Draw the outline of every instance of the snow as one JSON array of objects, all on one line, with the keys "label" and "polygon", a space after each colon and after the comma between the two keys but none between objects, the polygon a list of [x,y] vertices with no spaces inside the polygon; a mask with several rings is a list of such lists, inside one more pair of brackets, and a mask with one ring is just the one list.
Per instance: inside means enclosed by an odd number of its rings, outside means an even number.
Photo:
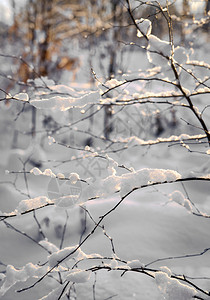
[{"label": "snow", "polygon": [[175,191],[169,195],[169,199],[172,201],[176,202],[181,205],[183,205],[185,200],[185,198],[183,194],[179,191]]},{"label": "snow", "polygon": [[48,137],[48,141],[49,145],[53,145],[51,144],[55,143],[55,139],[53,137],[49,136]]},{"label": "snow", "polygon": [[171,55],[171,52],[172,48],[171,43],[168,42],[160,39],[152,34],[148,37],[149,41],[147,49],[148,49],[147,55],[150,63],[151,61],[153,64],[163,66],[167,64],[168,60],[168,59]]},{"label": "snow", "polygon": [[36,209],[52,203],[52,201],[45,196],[41,196],[39,197],[33,198],[25,200],[21,200],[16,209],[15,212],[19,213],[17,214],[22,213],[27,212],[27,211]]},{"label": "snow", "polygon": [[[56,176],[52,171],[51,169],[45,169],[43,173],[39,168],[35,167],[34,168],[30,170],[30,174],[31,173],[36,176],[38,175],[42,175],[47,176],[53,178],[57,177]],[[62,178],[62,175],[61,176]]]},{"label": "snow", "polygon": [[179,191],[172,191],[174,192],[169,195],[169,200],[173,201],[184,207],[190,212],[192,212],[192,206],[189,200],[185,198],[183,194]]},{"label": "snow", "polygon": [[170,277],[171,277],[172,273],[170,269],[166,266],[162,266],[158,269],[161,269],[159,270],[165,273]]},{"label": "snow", "polygon": [[110,171],[111,175],[104,179],[97,179],[95,183],[90,184],[86,187],[83,188],[82,192],[81,199],[85,199],[95,197],[106,197],[111,195],[118,191],[120,191],[122,197],[131,191],[136,188],[140,189],[142,185],[143,186],[152,184],[156,183],[167,182],[172,182],[177,180],[181,178],[181,176],[178,172],[173,170],[155,169],[151,169],[147,168],[136,171],[133,170],[133,172],[124,174],[121,176],[116,176],[116,171],[114,167],[110,167]]},{"label": "snow", "polygon": [[0,15],[1,21],[9,25],[12,25],[12,18],[13,20],[12,12],[9,6],[10,6],[8,2],[9,1],[3,0],[2,0],[0,6]]},{"label": "snow", "polygon": [[144,268],[144,264],[138,260],[131,260],[133,261],[128,261],[127,265],[131,268],[133,269],[134,268]]},{"label": "snow", "polygon": [[78,247],[78,245],[74,245],[76,246],[66,247],[64,248],[55,252],[54,252],[49,256],[48,257],[48,261],[50,268],[58,266],[58,264],[68,261],[70,259],[74,258],[78,256],[80,251]]},{"label": "snow", "polygon": [[[106,82],[105,84],[106,88],[112,88],[116,86],[121,85],[123,82],[124,84],[124,81],[120,81],[115,78],[111,79],[107,81]],[[102,93],[104,89],[104,85],[101,85],[97,86],[101,89],[101,93]]]},{"label": "snow", "polygon": [[55,178],[56,176],[52,171],[51,169],[45,169],[43,173],[41,174],[47,176],[48,176],[52,178]]},{"label": "snow", "polygon": [[[52,80],[46,77],[41,76],[40,78],[35,78],[33,81],[35,84],[35,85],[43,87],[49,86],[47,87],[53,88],[51,87],[55,85],[55,82]],[[29,78],[28,82],[32,81]]]},{"label": "snow", "polygon": [[66,176],[62,173],[57,173],[56,177],[57,175],[57,178],[62,179],[66,178],[64,177]]},{"label": "snow", "polygon": [[43,297],[38,299],[39,300],[55,300],[59,299],[60,294],[61,295],[64,288],[63,285],[59,285],[59,287],[56,287],[58,288],[52,290],[49,294]]},{"label": "snow", "polygon": [[77,182],[78,180],[79,182],[80,178],[78,174],[76,173],[71,173],[69,176],[70,183],[72,184],[76,184]]},{"label": "snow", "polygon": [[[170,1],[164,0],[160,0],[159,2],[158,0],[158,5],[161,5],[163,7],[163,11],[164,11],[164,7],[172,2]],[[150,2],[152,5],[155,1],[156,4],[156,0],[150,0]],[[145,0],[143,0],[142,3],[147,3],[147,1]]]},{"label": "snow", "polygon": [[181,283],[176,279],[171,278],[167,273],[163,272],[157,272],[155,275],[156,284],[163,295],[164,299],[169,300],[178,300],[176,299],[185,300],[191,300],[195,295],[196,297],[197,293],[195,289],[186,285]]},{"label": "snow", "polygon": [[67,97],[56,95],[58,96],[52,96],[49,98],[38,100],[31,100],[30,103],[33,106],[39,109],[49,109],[61,111],[65,111],[74,108],[81,108],[86,106],[90,104],[98,104],[100,99],[100,95],[98,91],[93,91],[88,93],[77,98],[69,97],[68,95]]},{"label": "snow", "polygon": [[40,175],[42,175],[43,174],[41,170],[39,168],[35,167],[34,168],[30,170],[30,173],[34,174],[35,176]]},{"label": "snow", "polygon": [[152,25],[150,20],[141,18],[142,19],[136,20],[136,22],[138,26],[139,30],[137,30],[137,35],[138,37],[147,36],[147,37],[151,34],[152,26]]},{"label": "snow", "polygon": [[40,246],[41,245],[51,253],[53,253],[59,251],[58,247],[52,243],[47,240],[43,240],[39,241]]},{"label": "snow", "polygon": [[[173,135],[169,137],[165,138],[163,137],[159,137],[155,140],[144,140],[136,136],[132,136],[125,139],[121,138],[118,140],[124,143],[129,143],[130,146],[143,145],[153,145],[161,143],[179,142],[183,141],[198,140],[205,138],[205,135],[201,134],[197,135],[191,135],[182,133],[181,135],[177,136]],[[114,141],[118,141],[117,139]]]},{"label": "snow", "polygon": [[20,101],[27,102],[29,101],[29,97],[27,93],[19,93],[14,96],[12,97],[15,99]]},{"label": "snow", "polygon": [[68,196],[64,196],[54,199],[54,202],[57,207],[61,207],[66,208],[72,207],[76,204],[78,203],[79,199],[79,195],[66,195]]},{"label": "snow", "polygon": [[178,64],[182,64],[186,62],[188,58],[188,56],[187,56],[185,48],[179,46],[175,48],[174,51],[174,58],[177,63],[178,61]]},{"label": "snow", "polygon": [[32,276],[32,277],[37,276],[41,276],[45,273],[47,269],[45,266],[41,267],[33,264],[31,263],[29,263],[24,266],[24,267],[20,269],[16,269],[14,266],[10,265],[7,266],[6,271],[6,275],[5,280],[3,284],[0,289],[0,297],[3,297],[8,290],[15,284],[18,282],[23,282],[25,281]]},{"label": "snow", "polygon": [[78,269],[74,269],[74,270],[69,271],[66,273],[67,277],[66,275],[66,280],[71,282],[78,283],[82,283],[86,282],[90,279],[91,273],[92,272]]}]

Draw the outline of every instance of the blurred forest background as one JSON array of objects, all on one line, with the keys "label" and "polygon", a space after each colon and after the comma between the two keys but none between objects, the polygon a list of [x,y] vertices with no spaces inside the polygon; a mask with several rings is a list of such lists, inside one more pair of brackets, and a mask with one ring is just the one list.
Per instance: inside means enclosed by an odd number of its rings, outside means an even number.
[{"label": "blurred forest background", "polygon": [[[0,39],[0,61],[1,65],[0,76],[0,98],[4,99],[7,93],[14,94],[20,92],[27,92],[30,96],[35,90],[33,79],[44,77],[51,79],[56,83],[66,84],[80,90],[94,88],[97,80],[103,82],[113,77],[120,79],[124,73],[128,73],[139,68],[145,69],[149,66],[146,57],[142,59],[144,52],[141,47],[145,41],[138,38],[136,34],[136,29],[127,10],[126,4],[121,0],[70,0],[27,0],[21,1],[9,0],[0,2],[1,8]],[[194,49],[203,47],[208,39],[209,22],[208,13],[210,9],[210,1],[179,0],[169,4],[169,10],[172,16],[175,43],[189,49],[193,45]],[[168,40],[168,30],[165,20],[157,6],[144,4],[144,1],[131,1],[134,19],[146,18],[152,21],[152,33],[161,39]],[[147,130],[144,123],[144,137],[157,136],[164,133],[164,127],[178,125],[174,110],[171,111],[171,120],[161,120],[160,114],[155,113],[151,128]],[[113,112],[111,107],[105,106],[104,111],[103,131],[107,139],[113,130],[114,124],[110,125]],[[24,110],[31,110],[31,133],[35,136],[37,118],[35,108],[27,105]],[[43,123],[46,128],[53,128],[55,121],[51,116],[44,116]],[[16,112],[21,109],[18,103],[12,106]],[[203,18],[203,22],[196,26],[194,20]],[[84,144],[91,145],[92,139],[88,137]],[[13,141],[14,147],[18,146],[16,135]],[[94,124],[89,124],[89,129]],[[147,89],[151,89],[148,83]],[[143,54],[137,56],[139,52]],[[90,123],[94,121],[90,118]]]},{"label": "blurred forest background", "polygon": [[[98,62],[97,71],[100,67],[100,75],[107,79],[116,74],[119,69],[123,72],[130,68],[129,63],[125,64],[122,58],[125,52],[142,51],[133,47],[125,47],[131,40],[135,43],[138,39],[136,35],[136,28],[133,26],[125,4],[120,0],[111,1],[107,0],[70,0],[27,0],[23,1],[9,0],[7,2],[1,1],[1,19],[0,34],[1,44],[0,49],[1,53],[17,57],[9,59],[1,58],[1,87],[8,92],[15,89],[27,89],[27,80],[36,78],[38,76],[47,76],[57,82],[62,81],[63,73],[69,72],[69,78],[71,75],[71,82],[75,82],[76,78],[84,65],[89,70]],[[179,0],[169,5],[169,10],[174,19],[173,27],[176,43],[189,47],[198,40],[199,30],[208,36],[209,22],[205,23],[199,28],[189,27],[188,21],[207,16],[210,9],[210,1]],[[147,18],[152,21],[153,27],[152,33],[160,38],[167,39],[168,32],[161,14],[155,6],[145,4],[141,1],[130,1],[135,8],[133,12],[136,19]],[[78,81],[89,82],[94,79],[91,73]],[[19,83],[18,87],[15,83]]]}]

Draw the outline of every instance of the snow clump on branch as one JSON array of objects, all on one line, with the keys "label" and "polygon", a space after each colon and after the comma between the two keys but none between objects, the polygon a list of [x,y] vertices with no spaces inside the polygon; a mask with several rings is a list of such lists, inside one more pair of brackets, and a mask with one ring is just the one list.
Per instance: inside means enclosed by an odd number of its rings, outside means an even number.
[{"label": "snow clump on branch", "polygon": [[81,250],[80,249],[77,244],[76,246],[66,247],[64,248],[55,252],[48,256],[48,261],[49,265],[51,268],[56,266],[62,262],[63,262],[76,257],[78,256]]},{"label": "snow clump on branch", "polygon": [[118,176],[114,170],[114,166],[112,166],[112,170],[111,174],[107,178],[101,179],[97,179],[94,183],[87,186],[83,188],[82,193],[80,197],[83,201],[87,201],[87,198],[106,197],[114,194],[115,193],[120,191],[121,196],[124,196],[130,192],[134,189],[140,189],[141,187],[153,184],[167,182],[172,182],[177,180],[181,178],[181,175],[177,172],[173,170],[157,169],[152,169],[146,168],[135,171]]},{"label": "snow clump on branch", "polygon": [[155,280],[158,288],[163,296],[165,300],[175,300],[179,299],[186,300],[191,300],[197,293],[195,289],[184,284],[180,283],[180,281],[176,279],[172,278],[168,272],[160,271],[155,274]]},{"label": "snow clump on branch", "polygon": [[192,206],[189,200],[185,198],[183,194],[179,191],[175,191],[170,194],[169,195],[169,200],[172,201],[173,201],[184,207],[190,212],[192,212]]},{"label": "snow clump on branch", "polygon": [[8,290],[18,282],[24,282],[31,277],[40,277],[44,275],[48,269],[48,266],[38,266],[31,263],[27,263],[23,268],[17,269],[13,266],[11,265],[7,265],[6,271],[6,275],[3,284],[0,289],[0,297],[3,297]]},{"label": "snow clump on branch", "polygon": [[28,211],[34,210],[52,203],[52,201],[46,197],[45,196],[41,196],[39,197],[33,198],[25,200],[20,201],[20,202],[15,211],[15,213],[19,214],[24,213]]},{"label": "snow clump on branch", "polygon": [[90,279],[91,273],[91,271],[89,271],[78,269],[74,269],[67,272],[66,280],[71,282],[78,283],[82,283],[86,282]]},{"label": "snow clump on branch", "polygon": [[150,20],[141,18],[142,19],[136,20],[136,22],[138,26],[139,30],[137,30],[137,35],[138,37],[147,36],[147,37],[151,34],[152,26],[152,25]]},{"label": "snow clump on branch", "polygon": [[169,57],[170,59],[171,54],[172,46],[170,42],[166,41],[164,41],[153,35],[150,35],[148,39],[149,39],[149,41],[147,49],[147,55],[149,62],[159,66],[166,65],[168,62]]},{"label": "snow clump on branch", "polygon": [[30,104],[38,109],[49,109],[61,111],[65,111],[74,108],[82,108],[90,104],[95,104],[99,103],[100,97],[99,91],[93,91],[86,94],[82,95],[81,95],[77,98],[70,96],[64,96],[58,95],[56,96],[48,95],[48,98],[37,99],[33,100],[30,101]]},{"label": "snow clump on branch", "polygon": [[37,176],[39,175],[43,175],[48,176],[54,178],[57,176],[51,171],[53,170],[49,169],[45,169],[45,170],[43,173],[39,168],[35,167],[29,171],[31,172],[29,173],[33,173],[32,174]]},{"label": "snow clump on branch", "polygon": [[29,97],[27,93],[20,93],[16,94],[13,98],[20,101],[27,102],[29,101]]}]

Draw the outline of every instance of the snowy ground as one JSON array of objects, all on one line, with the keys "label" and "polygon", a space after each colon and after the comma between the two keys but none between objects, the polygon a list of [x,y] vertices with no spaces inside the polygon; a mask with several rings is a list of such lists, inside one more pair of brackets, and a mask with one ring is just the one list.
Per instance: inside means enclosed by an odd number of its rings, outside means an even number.
[{"label": "snowy ground", "polygon": [[[149,263],[159,258],[199,253],[209,246],[210,226],[208,219],[200,218],[192,215],[183,208],[177,204],[168,203],[168,194],[177,189],[183,191],[181,184],[169,184],[134,192],[104,222],[106,231],[113,239],[117,256],[126,260],[138,259],[145,264]],[[141,274],[126,273],[122,278],[115,272],[99,271],[96,276],[95,299],[106,299],[110,297],[117,299],[151,299],[158,300],[162,298],[153,280]],[[33,243],[10,229],[6,229],[5,225],[1,224],[1,239],[0,256],[2,262],[19,267],[28,262],[36,262],[43,259],[43,252]],[[181,173],[190,169],[198,167],[206,162],[206,157],[188,153],[185,149],[173,149],[163,150],[168,159],[162,162],[154,147],[143,156],[144,163],[137,159],[138,168],[145,167],[156,167],[173,168]],[[162,261],[154,264],[153,267],[158,267],[166,265],[176,274],[183,274],[193,277],[209,276],[209,252],[203,256],[199,257]],[[48,228],[42,223],[43,229],[47,234],[49,240],[59,244],[59,225],[64,223],[66,217],[53,208],[40,211],[37,215],[39,220],[43,220],[47,215],[51,220]],[[208,183],[187,183],[185,186],[192,200],[203,211],[209,214],[209,192]],[[98,230],[83,247],[84,253],[99,253],[108,257],[112,253],[109,240]],[[74,245],[78,242],[80,235],[80,214],[77,207],[69,211],[70,216],[64,246]],[[11,185],[0,185],[2,202],[1,206],[3,211],[11,211],[16,207],[19,199],[25,199]],[[87,207],[92,216],[96,220],[113,206],[119,197],[87,202]],[[12,224],[36,238],[38,234],[37,226],[29,215],[9,221]],[[15,295],[15,299],[38,299],[51,289],[53,284],[52,280],[46,280],[44,290],[38,286],[33,290]],[[93,274],[91,280],[87,283],[76,286],[77,294],[77,299],[93,299],[93,286],[95,278]],[[34,177],[29,177],[29,186],[36,189],[35,194],[41,194],[46,187],[47,181],[37,177],[34,184]],[[18,284],[4,296],[5,300],[14,298],[14,291],[22,284]],[[92,222],[88,219],[87,226],[87,233],[92,229]],[[208,279],[203,284],[203,288],[208,288]],[[11,168],[16,171],[14,160]],[[10,170],[11,166],[11,160],[6,168]],[[202,280],[196,280],[199,285]],[[30,284],[29,280],[24,286]]]}]

